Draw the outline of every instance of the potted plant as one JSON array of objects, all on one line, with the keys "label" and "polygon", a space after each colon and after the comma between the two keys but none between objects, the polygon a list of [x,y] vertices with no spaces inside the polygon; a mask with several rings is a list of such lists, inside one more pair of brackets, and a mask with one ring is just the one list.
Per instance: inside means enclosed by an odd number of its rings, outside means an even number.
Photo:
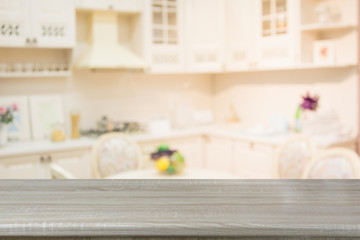
[{"label": "potted plant", "polygon": [[315,95],[316,96],[312,96],[308,93],[304,96],[302,96],[302,102],[297,109],[296,114],[296,118],[295,129],[297,132],[301,132],[303,126],[304,120],[305,122],[308,118],[309,120],[309,115],[310,113],[314,113],[317,111],[319,104],[319,96]]},{"label": "potted plant", "polygon": [[15,104],[11,105],[13,106],[0,106],[0,146],[2,146],[6,144],[7,143],[8,133],[8,127],[14,120],[14,113],[18,110],[18,106]]}]

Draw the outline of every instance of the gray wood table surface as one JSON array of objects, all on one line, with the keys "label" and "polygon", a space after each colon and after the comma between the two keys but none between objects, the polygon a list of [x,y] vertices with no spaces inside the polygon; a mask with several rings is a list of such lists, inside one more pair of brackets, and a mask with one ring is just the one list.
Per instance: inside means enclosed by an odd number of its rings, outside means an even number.
[{"label": "gray wood table surface", "polygon": [[337,238],[342,239],[346,237],[356,239],[360,237],[360,181],[288,181],[199,180],[89,180],[9,181],[1,180],[0,185],[0,239],[204,239],[320,239]]}]

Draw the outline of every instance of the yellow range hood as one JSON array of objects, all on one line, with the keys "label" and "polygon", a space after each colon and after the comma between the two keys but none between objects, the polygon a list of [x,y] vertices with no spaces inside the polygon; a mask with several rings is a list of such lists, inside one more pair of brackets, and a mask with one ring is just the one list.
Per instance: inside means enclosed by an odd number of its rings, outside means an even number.
[{"label": "yellow range hood", "polygon": [[145,65],[145,61],[130,50],[130,49],[120,44],[118,40],[119,33],[118,26],[117,13],[108,11],[97,11],[91,13],[91,30],[89,42],[89,45],[85,51],[80,57],[76,63],[76,67],[82,69],[143,69]]}]

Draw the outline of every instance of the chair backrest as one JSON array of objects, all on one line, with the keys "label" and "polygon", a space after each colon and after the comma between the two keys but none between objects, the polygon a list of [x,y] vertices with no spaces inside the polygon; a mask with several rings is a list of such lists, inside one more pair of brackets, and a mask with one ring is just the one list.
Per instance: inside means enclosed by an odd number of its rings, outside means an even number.
[{"label": "chair backrest", "polygon": [[141,152],[139,147],[137,143],[128,137],[120,133],[109,133],[101,136],[97,142],[94,146],[92,152],[92,167],[95,178],[104,178],[114,174],[120,173],[126,171],[133,170],[137,169],[140,164],[141,158]]},{"label": "chair backrest", "polygon": [[62,167],[56,164],[51,164],[50,167],[50,172],[52,179],[75,179],[72,175],[71,173],[70,173]]},{"label": "chair backrest", "polygon": [[290,139],[283,144],[279,149],[275,157],[274,164],[274,170],[273,172],[274,178],[283,179],[301,179],[302,175],[307,163],[309,162],[314,153],[315,149],[308,137],[302,135],[298,135]]},{"label": "chair backrest", "polygon": [[313,159],[307,166],[303,174],[302,178],[305,179],[356,179],[360,178],[360,158],[356,153],[351,150],[343,148],[334,148],[325,151],[321,154]]}]

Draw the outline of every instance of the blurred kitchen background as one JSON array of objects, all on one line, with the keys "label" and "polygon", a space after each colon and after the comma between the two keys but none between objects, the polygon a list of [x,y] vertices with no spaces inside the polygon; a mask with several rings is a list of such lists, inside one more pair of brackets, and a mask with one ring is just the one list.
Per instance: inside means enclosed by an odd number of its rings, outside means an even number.
[{"label": "blurred kitchen background", "polygon": [[[168,177],[177,171],[169,170],[173,160],[163,161],[164,165],[156,164],[158,159],[151,159],[151,153],[175,149],[185,158],[185,171],[189,168],[189,178],[196,178],[197,174],[207,178],[220,177],[220,173],[226,178],[309,178],[303,175],[319,154],[335,148],[340,148],[355,152],[358,148],[359,107],[358,40],[358,0],[61,0],[0,0],[0,117],[0,178],[53,178],[56,171],[75,178],[109,177],[114,174],[121,175],[124,169],[118,166],[108,171],[99,163],[95,151],[100,137],[109,132],[121,132],[139,145],[141,158],[134,169],[140,179],[148,168],[168,171]],[[356,165],[353,171],[326,176],[330,178],[357,177]],[[330,168],[348,169],[345,160],[332,163]],[[302,139],[299,144],[286,148],[286,143],[297,138]],[[293,155],[287,165],[285,156]],[[199,169],[210,172],[197,172],[192,169]]]}]

